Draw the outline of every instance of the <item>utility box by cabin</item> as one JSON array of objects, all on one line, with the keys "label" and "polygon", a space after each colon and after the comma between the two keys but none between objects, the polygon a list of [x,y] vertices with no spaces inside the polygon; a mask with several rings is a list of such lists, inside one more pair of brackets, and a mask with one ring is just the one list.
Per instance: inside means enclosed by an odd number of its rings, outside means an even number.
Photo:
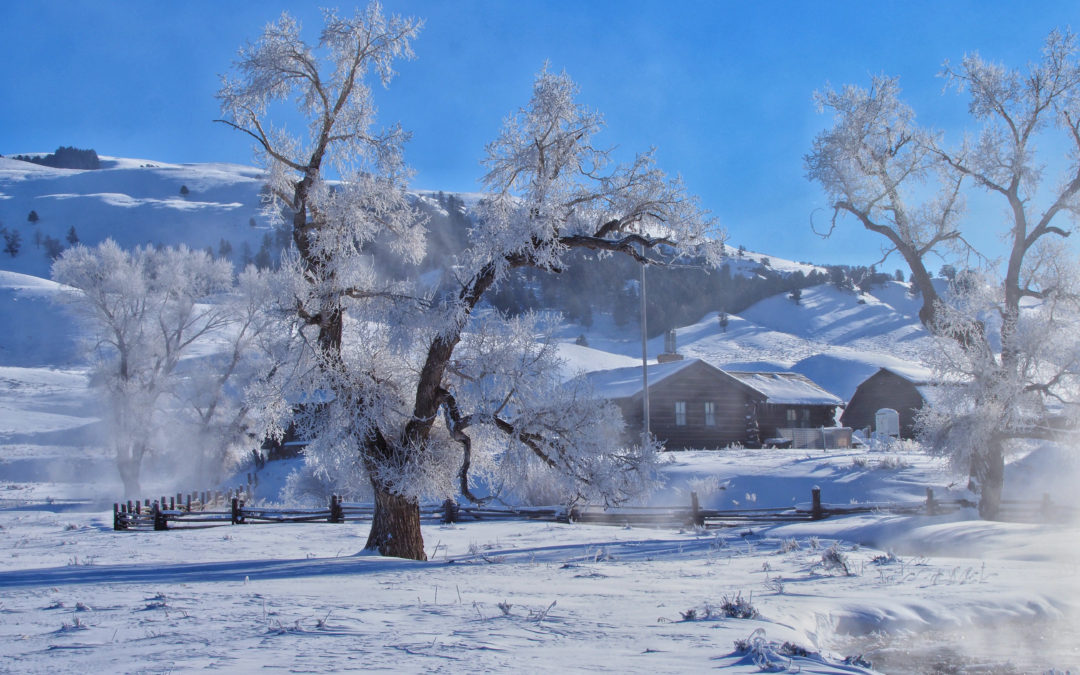
[{"label": "utility box by cabin", "polygon": [[877,411],[875,415],[875,430],[877,434],[898,437],[900,434],[900,427],[899,414],[895,409],[889,408],[882,408]]}]

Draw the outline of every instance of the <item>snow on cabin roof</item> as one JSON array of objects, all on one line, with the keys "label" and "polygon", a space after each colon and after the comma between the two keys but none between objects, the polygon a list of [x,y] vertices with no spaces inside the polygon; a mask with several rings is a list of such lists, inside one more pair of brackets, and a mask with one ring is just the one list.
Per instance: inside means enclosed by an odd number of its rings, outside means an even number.
[{"label": "snow on cabin roof", "polygon": [[[591,384],[595,393],[602,398],[611,399],[629,398],[641,393],[642,389],[642,367],[638,365],[607,370],[603,370],[586,373],[582,376]],[[650,387],[654,386],[665,379],[693,364],[699,363],[700,359],[686,359],[665,363],[651,363],[647,365],[648,378]]]},{"label": "snow on cabin roof", "polygon": [[892,365],[885,367],[881,367],[879,370],[887,371],[903,379],[907,380],[916,386],[928,385],[933,383],[933,371],[925,367],[914,364],[907,364],[903,366]]},{"label": "snow on cabin roof", "polygon": [[796,405],[843,405],[843,401],[820,387],[808,378],[800,374],[791,372],[753,372],[723,371],[737,380],[765,396],[768,403]]}]

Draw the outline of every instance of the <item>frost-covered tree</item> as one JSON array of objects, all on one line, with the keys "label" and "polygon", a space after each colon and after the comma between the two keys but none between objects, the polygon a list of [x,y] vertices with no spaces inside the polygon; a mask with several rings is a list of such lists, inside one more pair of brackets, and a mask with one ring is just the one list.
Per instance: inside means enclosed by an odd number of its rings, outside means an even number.
[{"label": "frost-covered tree", "polygon": [[13,230],[9,231],[5,228],[0,228],[0,234],[2,234],[4,241],[4,252],[8,253],[11,257],[16,257],[20,250],[22,241],[21,234],[18,230]]},{"label": "frost-covered tree", "polygon": [[[452,277],[427,287],[414,278],[394,281],[376,278],[368,248],[377,240],[383,253],[419,263],[424,251],[424,229],[405,192],[407,173],[401,158],[402,130],[373,131],[373,103],[367,79],[389,83],[395,58],[409,57],[419,21],[385,16],[374,2],[350,20],[328,13],[318,46],[305,44],[295,21],[286,15],[240,54],[239,79],[227,81],[219,94],[227,122],[255,138],[267,164],[274,207],[287,206],[296,251],[282,266],[291,285],[281,299],[293,318],[296,350],[288,368],[278,367],[279,378],[254,392],[267,398],[260,409],[280,415],[298,409],[297,426],[310,443],[307,456],[331,473],[361,464],[371,483],[377,505],[367,546],[391,556],[424,559],[418,504],[422,496],[472,495],[469,471],[501,459],[496,474],[508,480],[541,474],[552,478],[560,496],[622,499],[649,480],[654,447],[617,449],[613,442],[620,422],[614,407],[589,397],[579,384],[563,387],[550,341],[537,341],[536,317],[506,318],[481,309],[485,294],[517,268],[563,269],[567,252],[577,248],[628,255],[648,264],[660,264],[678,254],[677,242],[705,245],[708,221],[678,183],[665,178],[644,154],[626,166],[614,166],[591,144],[601,118],[575,102],[576,89],[568,77],[544,72],[537,78],[531,103],[513,116],[487,152],[487,197]],[[265,115],[270,100],[293,97],[311,122],[304,138],[290,138],[272,128]],[[323,168],[331,166],[341,182],[330,186]]]},{"label": "frost-covered tree", "polygon": [[280,323],[275,315],[266,310],[274,305],[277,281],[272,272],[249,266],[239,274],[229,293],[216,299],[220,314],[219,328],[206,337],[200,350],[204,355],[178,367],[171,396],[176,422],[194,447],[194,477],[203,480],[217,480],[230,461],[247,455],[253,445],[261,442],[263,438],[252,435],[250,402],[244,395],[245,388],[267,377],[287,338],[279,333]]},{"label": "frost-covered tree", "polygon": [[42,240],[42,244],[45,250],[46,255],[51,262],[60,256],[64,249],[62,243],[58,240],[46,234]]},{"label": "frost-covered tree", "polygon": [[963,212],[962,178],[945,170],[945,164],[933,146],[935,134],[916,125],[914,111],[900,99],[900,90],[897,78],[876,76],[869,90],[850,84],[839,90],[828,88],[813,94],[818,109],[833,114],[833,126],[815,137],[812,150],[804,159],[808,178],[819,183],[830,200],[833,213],[827,235],[831,234],[844,215],[853,218],[867,230],[885,237],[890,244],[883,250],[882,262],[893,252],[899,253],[910,268],[913,282],[921,290],[923,301],[919,314],[923,325],[933,325],[939,297],[926,266],[927,256],[943,247],[962,243],[958,222]]},{"label": "frost-covered tree", "polygon": [[[958,274],[945,333],[968,334],[977,331],[982,339],[972,348],[943,359],[944,376],[962,381],[949,405],[925,420],[926,431],[963,461],[969,461],[973,486],[980,490],[980,513],[989,518],[997,516],[1004,478],[1004,459],[1010,443],[1019,439],[1052,437],[1049,419],[1075,416],[1080,399],[1080,349],[1076,338],[1080,317],[1080,293],[1075,252],[1063,244],[1080,212],[1080,62],[1075,34],[1054,30],[1043,46],[1042,59],[1016,70],[969,53],[957,66],[946,62],[943,74],[951,86],[969,95],[969,110],[981,128],[955,149],[936,147],[937,153],[957,175],[971,179],[977,187],[1002,200],[1007,216],[1001,232],[1007,245],[1007,257],[990,279]],[[1062,166],[1059,176],[1050,177],[1047,165]]]},{"label": "frost-covered tree", "polygon": [[[946,147],[939,136],[912,127],[913,113],[896,98],[895,80],[876,77],[870,93],[854,87],[817,96],[819,101],[836,112],[836,126],[818,137],[806,163],[810,174],[835,198],[834,210],[853,214],[866,228],[886,236],[905,257],[924,302],[919,318],[942,342],[938,364],[943,393],[940,404],[923,416],[922,429],[933,445],[950,452],[955,462],[969,470],[972,488],[980,493],[980,514],[993,519],[999,510],[1004,478],[1004,460],[1009,444],[1019,439],[1052,436],[1050,420],[1074,414],[1078,403],[1077,382],[1075,254],[1062,244],[1080,207],[1080,71],[1075,35],[1054,30],[1046,40],[1041,61],[1014,70],[971,53],[956,66],[946,63],[942,73],[951,86],[970,95],[969,111],[980,128],[956,149]],[[1002,200],[1007,209],[1001,231],[1007,246],[1007,259],[987,262],[984,270],[956,274],[947,298],[938,297],[930,283],[923,260],[936,246],[961,243],[961,185],[966,182]],[[937,175],[938,197],[912,210],[904,197],[927,190],[924,179]],[[1048,179],[1046,165],[1063,166],[1057,182]],[[1055,155],[1048,158],[1035,143],[1039,140]]]},{"label": "frost-covered tree", "polygon": [[162,420],[158,416],[162,399],[174,392],[177,365],[196,343],[225,326],[229,317],[222,305],[202,302],[230,288],[232,273],[229,263],[215,260],[198,250],[145,247],[126,252],[110,239],[91,249],[80,244],[65,251],[53,264],[53,279],[77,289],[64,297],[73,310],[92,326],[95,379],[103,389],[109,420],[109,435],[118,469],[127,497],[139,497],[142,460],[155,449],[155,431]]}]

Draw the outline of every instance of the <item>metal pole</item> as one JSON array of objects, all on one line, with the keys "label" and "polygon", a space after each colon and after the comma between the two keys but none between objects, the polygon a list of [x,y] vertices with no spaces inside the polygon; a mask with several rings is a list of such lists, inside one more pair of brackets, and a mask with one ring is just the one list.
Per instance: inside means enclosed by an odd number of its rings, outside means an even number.
[{"label": "metal pole", "polygon": [[[642,263],[641,270],[641,305],[640,309],[642,350],[643,410],[642,446],[646,445],[650,438],[650,411],[647,366],[647,328],[646,305],[646,264]],[[645,247],[643,243],[640,250],[643,258],[645,254]]]}]

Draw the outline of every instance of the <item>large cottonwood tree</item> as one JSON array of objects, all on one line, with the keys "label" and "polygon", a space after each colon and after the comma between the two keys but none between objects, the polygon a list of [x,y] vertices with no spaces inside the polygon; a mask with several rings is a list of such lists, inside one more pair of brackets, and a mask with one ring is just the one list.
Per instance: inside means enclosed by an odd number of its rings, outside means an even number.
[{"label": "large cottonwood tree", "polygon": [[[865,227],[886,237],[907,261],[925,301],[919,317],[930,331],[943,339],[938,366],[945,394],[922,421],[929,440],[969,467],[972,487],[980,493],[980,514],[995,518],[1000,508],[1006,449],[1012,440],[1053,437],[1049,422],[1077,411],[1080,363],[1074,332],[1080,310],[1075,282],[1076,254],[1063,244],[1080,209],[1080,71],[1074,34],[1053,30],[1045,42],[1041,59],[1022,68],[1010,68],[970,53],[957,65],[946,63],[942,74],[954,89],[969,94],[969,111],[978,128],[957,147],[946,146],[939,135],[914,127],[912,111],[898,99],[895,79],[875,78],[871,91],[850,87],[817,95],[820,103],[834,113],[834,126],[817,137],[806,161],[809,177],[821,183],[837,212],[851,214]],[[963,243],[962,228],[987,227],[983,223],[961,222],[961,187],[966,183],[1002,201],[1006,212],[998,228],[1007,247],[1004,261],[985,258],[985,270],[960,276],[947,298],[937,296],[925,268],[927,255],[942,252],[942,245]],[[928,193],[928,177],[934,177],[939,196],[911,207],[912,196]],[[1055,181],[1047,166],[1057,169]]]},{"label": "large cottonwood tree", "polygon": [[[619,447],[617,410],[577,386],[563,387],[557,375],[551,340],[536,342],[535,321],[510,320],[483,309],[484,295],[517,268],[563,269],[568,252],[577,248],[630,256],[646,264],[664,264],[690,247],[708,247],[711,222],[677,182],[664,176],[646,153],[621,166],[592,144],[602,119],[575,101],[576,88],[567,76],[543,71],[537,76],[529,104],[508,119],[501,135],[487,148],[487,197],[478,207],[468,246],[447,278],[432,285],[413,278],[386,280],[374,274],[370,252],[377,239],[379,253],[417,262],[424,253],[423,225],[405,191],[408,174],[400,157],[405,134],[398,128],[375,132],[370,80],[390,82],[394,59],[412,56],[410,43],[421,25],[416,20],[385,16],[376,2],[349,20],[329,13],[318,44],[306,44],[295,21],[286,15],[242,51],[235,80],[227,79],[219,94],[226,123],[254,137],[267,165],[274,204],[287,209],[297,254],[283,263],[286,289],[279,298],[291,319],[296,348],[288,367],[276,368],[277,398],[269,385],[254,393],[268,401],[262,408],[282,420],[293,409],[310,458],[330,470],[349,462],[360,462],[372,484],[376,508],[367,546],[391,556],[425,559],[417,502],[424,495],[470,494],[469,467],[499,459],[506,471],[520,477],[536,470],[563,477],[562,496],[619,501],[650,481],[655,447]],[[294,98],[310,125],[300,138],[275,130],[267,115],[272,100]],[[340,180],[331,185],[329,170]]]}]

